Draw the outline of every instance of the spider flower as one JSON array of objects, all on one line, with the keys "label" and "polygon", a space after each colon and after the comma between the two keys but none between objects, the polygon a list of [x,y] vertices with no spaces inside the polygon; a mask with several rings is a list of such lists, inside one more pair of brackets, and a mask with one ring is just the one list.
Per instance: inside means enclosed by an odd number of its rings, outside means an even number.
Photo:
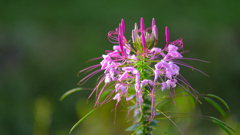
[{"label": "spider flower", "polygon": [[[96,70],[88,75],[80,81],[81,85],[94,75],[104,70],[104,74],[100,75],[96,85],[89,97],[90,98],[96,92],[96,98],[95,107],[98,107],[112,100],[116,100],[116,109],[120,101],[124,101],[128,102],[132,99],[135,103],[135,110],[134,116],[137,117],[139,113],[142,113],[142,106],[144,102],[144,97],[149,96],[151,103],[151,121],[155,115],[154,103],[155,105],[155,92],[158,90],[164,91],[165,90],[169,90],[170,94],[178,85],[184,89],[197,99],[194,94],[197,93],[180,73],[180,65],[195,69],[194,67],[177,60],[182,59],[196,60],[198,59],[183,58],[182,54],[184,53],[183,47],[183,43],[181,38],[171,42],[168,27],[165,28],[166,41],[166,45],[162,45],[163,49],[156,47],[158,39],[158,30],[153,17],[152,22],[152,26],[145,29],[143,18],[140,19],[140,28],[138,28],[137,22],[132,32],[132,44],[124,37],[125,27],[123,18],[117,29],[113,30],[108,33],[108,38],[110,42],[114,43],[113,50],[107,50],[106,54],[102,55],[100,64],[94,65],[85,69],[80,71],[81,72],[87,71],[88,72],[100,67],[100,69]],[[106,91],[110,91],[110,93],[104,100],[100,102],[100,95]],[[184,86],[190,87],[191,91],[185,87]]]}]

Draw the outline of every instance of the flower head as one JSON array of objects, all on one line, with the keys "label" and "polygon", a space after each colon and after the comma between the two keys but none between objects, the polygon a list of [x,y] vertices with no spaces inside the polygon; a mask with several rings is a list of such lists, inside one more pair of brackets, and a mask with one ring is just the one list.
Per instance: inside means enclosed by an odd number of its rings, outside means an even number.
[{"label": "flower head", "polygon": [[[109,41],[113,43],[119,45],[114,45],[112,51],[106,51],[106,54],[102,55],[102,61],[98,64],[85,69],[79,72],[90,71],[100,67],[100,69],[95,71],[91,73],[80,81],[80,83],[85,82],[94,75],[104,70],[104,73],[99,77],[97,85],[92,92],[89,97],[91,97],[94,92],[96,92],[96,99],[95,106],[97,107],[112,100],[117,100],[116,109],[119,101],[127,101],[133,100],[136,102],[135,109],[135,117],[139,113],[138,109],[141,108],[144,102],[143,98],[146,96],[150,96],[151,102],[151,119],[153,119],[155,115],[155,110],[153,106],[155,102],[155,92],[158,90],[164,91],[165,90],[171,90],[175,89],[178,85],[194,96],[193,92],[196,92],[186,80],[180,73],[180,67],[177,65],[181,65],[192,68],[192,67],[182,62],[178,61],[178,59],[187,59],[182,56],[183,52],[183,43],[181,38],[170,43],[170,37],[168,27],[165,28],[166,44],[164,48],[155,47],[157,43],[158,37],[158,32],[157,27],[155,23],[155,18],[152,19],[152,27],[145,29],[143,18],[141,18],[140,23],[140,29],[138,29],[138,25],[135,22],[135,27],[132,31],[132,38],[133,46],[126,39],[124,35],[125,29],[125,24],[123,18],[117,29],[108,33],[108,37]],[[99,98],[103,92],[110,90],[114,85],[115,87],[106,98],[104,101],[100,102]],[[191,92],[180,83],[182,83],[192,89]],[[104,84],[104,86],[100,88],[100,84]]]}]

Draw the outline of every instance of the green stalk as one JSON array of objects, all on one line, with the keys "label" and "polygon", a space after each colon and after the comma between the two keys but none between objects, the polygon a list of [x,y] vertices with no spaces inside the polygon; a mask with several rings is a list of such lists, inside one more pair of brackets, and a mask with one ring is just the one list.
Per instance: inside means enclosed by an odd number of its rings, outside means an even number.
[{"label": "green stalk", "polygon": [[151,116],[150,117],[151,113],[150,114],[151,110],[151,102],[149,98],[148,99],[147,90],[146,88],[143,92],[143,99],[144,101],[142,105],[141,125],[142,125],[142,135],[147,135],[151,132],[152,128],[150,123],[148,122],[151,120],[149,120]]},{"label": "green stalk", "polygon": [[[152,109],[148,107],[149,103],[150,103],[151,106],[151,102],[149,102],[149,99],[147,99],[147,89],[143,89],[142,94],[143,102],[142,107],[142,111],[141,109],[142,113],[141,121],[142,125],[142,135],[146,135],[148,133],[149,123],[149,122],[145,120],[151,117],[146,114],[147,112],[148,114],[149,109]],[[143,57],[141,64],[140,74],[141,78],[139,79],[143,80],[147,78],[144,77],[144,75],[146,71],[144,69],[144,65],[143,67],[145,60]]]},{"label": "green stalk", "polygon": [[[145,118],[145,108],[144,103],[141,105],[142,111],[141,109],[142,112],[141,117],[142,115],[141,119],[142,127],[142,135],[145,135],[146,126],[145,128],[146,125],[145,124],[144,118],[145,120],[144,116]],[[143,65],[145,60],[143,56],[143,59],[141,60],[140,75],[140,80],[144,80],[144,69]],[[143,101],[146,101],[144,99],[145,97],[145,93],[146,92],[142,91],[142,95]]]},{"label": "green stalk", "polygon": [[[145,118],[144,119],[145,113],[145,107],[143,103],[142,108],[142,121],[141,119],[142,123],[142,135],[145,135],[146,126],[145,128],[146,125],[144,120]],[[143,101],[146,101],[144,100],[145,94],[143,94],[143,95]]]}]

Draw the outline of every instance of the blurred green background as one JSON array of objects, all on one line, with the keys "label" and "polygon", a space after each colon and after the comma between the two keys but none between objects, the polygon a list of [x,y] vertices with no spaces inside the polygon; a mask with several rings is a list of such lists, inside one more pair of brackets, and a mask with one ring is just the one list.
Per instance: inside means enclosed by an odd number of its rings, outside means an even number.
[{"label": "blurred green background", "polygon": [[[115,29],[123,17],[126,27],[126,36],[129,40],[136,21],[139,25],[140,17],[144,17],[145,27],[151,26],[151,20],[154,16],[159,32],[159,42],[158,47],[163,47],[165,43],[164,29],[167,25],[170,31],[170,41],[183,38],[185,50],[191,50],[183,57],[196,58],[206,60],[211,64],[191,61],[185,61],[206,73],[211,77],[207,77],[200,73],[184,67],[181,68],[181,72],[194,88],[201,93],[211,93],[220,96],[229,104],[231,111],[227,113],[229,117],[227,123],[239,133],[240,125],[239,126],[240,112],[239,104],[240,86],[240,17],[239,0],[206,0],[196,1],[188,0],[184,1],[178,0],[159,0],[139,1],[133,0],[125,1],[71,0],[67,1],[59,0],[43,0],[39,1],[25,0],[17,0],[13,1],[1,0],[0,5],[0,135],[67,135],[70,129],[76,122],[94,107],[94,97],[86,105],[86,100],[91,91],[81,91],[70,96],[61,102],[59,100],[60,96],[68,90],[77,87],[77,82],[84,77],[83,73],[77,78],[78,71],[99,62],[97,61],[86,63],[89,59],[101,56],[107,50],[111,50],[113,45],[107,38],[108,31]],[[78,126],[72,135],[126,135],[130,133],[123,131],[130,124],[124,121],[126,114],[126,108],[118,107],[116,124],[114,124],[114,112],[115,100],[99,109]],[[226,135],[220,128],[210,122],[203,119],[195,119],[181,118],[180,122],[176,122],[186,134],[197,135]],[[196,112],[201,114],[215,116],[222,119],[221,115],[207,103],[202,104],[195,108]],[[168,120],[162,120],[159,125],[162,129],[158,134],[180,134]],[[82,87],[91,88],[95,87],[97,77],[93,77]],[[179,103],[179,108],[183,107]]]}]

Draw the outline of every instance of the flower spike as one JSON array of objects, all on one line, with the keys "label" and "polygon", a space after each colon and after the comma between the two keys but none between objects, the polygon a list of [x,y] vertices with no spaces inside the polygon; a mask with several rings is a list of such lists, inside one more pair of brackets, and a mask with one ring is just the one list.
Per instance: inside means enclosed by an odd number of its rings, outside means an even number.
[{"label": "flower spike", "polygon": [[[111,101],[111,100],[115,100],[116,104],[115,109],[115,118],[116,116],[116,110],[119,102],[125,101],[130,103],[134,103],[134,124],[140,124],[136,122],[142,122],[143,128],[141,128],[143,133],[149,134],[153,129],[151,124],[153,121],[157,111],[155,103],[157,100],[156,94],[157,90],[168,90],[171,97],[174,101],[173,91],[174,93],[177,86],[182,88],[197,100],[197,96],[198,92],[192,88],[192,87],[180,73],[180,69],[179,65],[194,69],[204,74],[203,72],[177,59],[191,59],[189,58],[183,58],[182,53],[178,51],[183,49],[183,43],[181,39],[171,42],[168,27],[165,28],[166,42],[164,49],[156,47],[158,39],[158,30],[153,17],[152,22],[152,26],[145,29],[143,17],[140,21],[140,31],[136,22],[134,28],[132,31],[132,39],[133,47],[131,44],[124,36],[125,28],[125,24],[123,19],[115,31],[113,30],[108,33],[108,38],[112,43],[120,45],[114,45],[112,50],[105,51],[106,54],[102,55],[100,64],[94,65],[80,71],[79,73],[95,70],[79,81],[82,85],[93,76],[103,71],[103,74],[99,76],[96,87],[93,90],[89,97],[90,98],[96,92],[96,96],[95,109],[102,105]],[[104,100],[99,100],[102,94],[109,91],[111,91]],[[140,128],[136,128],[135,134]],[[100,70],[95,68],[100,67]],[[96,61],[99,58],[95,58]],[[196,60],[195,58],[190,60]],[[150,34],[150,29],[152,30]]]}]

